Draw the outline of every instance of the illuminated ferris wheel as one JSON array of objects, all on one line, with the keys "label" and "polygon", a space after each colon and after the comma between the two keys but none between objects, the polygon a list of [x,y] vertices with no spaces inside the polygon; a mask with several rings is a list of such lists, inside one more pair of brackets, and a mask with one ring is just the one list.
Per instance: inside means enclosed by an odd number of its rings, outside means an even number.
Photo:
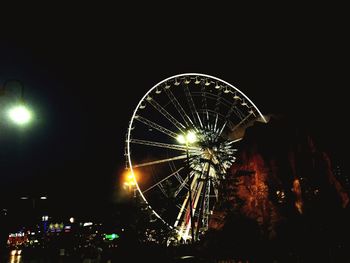
[{"label": "illuminated ferris wheel", "polygon": [[210,216],[219,197],[218,192],[228,170],[235,161],[236,144],[242,139],[245,128],[257,120],[266,122],[264,117],[251,100],[239,90],[230,84],[218,78],[203,74],[189,73],[170,77],[158,83],[149,90],[138,103],[130,121],[127,133],[126,146],[127,167],[132,174],[140,196],[158,218],[171,228],[176,230],[179,240],[200,239],[201,235],[207,230]]}]

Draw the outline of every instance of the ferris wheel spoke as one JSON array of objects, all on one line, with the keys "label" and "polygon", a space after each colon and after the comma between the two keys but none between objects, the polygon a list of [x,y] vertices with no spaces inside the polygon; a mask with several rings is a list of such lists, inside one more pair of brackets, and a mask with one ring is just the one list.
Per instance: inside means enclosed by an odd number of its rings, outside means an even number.
[{"label": "ferris wheel spoke", "polygon": [[[187,85],[184,85],[185,97],[186,95],[187,102],[189,106],[194,122],[196,126],[195,128],[202,127],[203,127],[203,125],[198,113],[192,97],[188,87]],[[199,120],[199,125],[198,123]]]},{"label": "ferris wheel spoke", "polygon": [[184,181],[183,179],[179,174],[178,172],[176,175],[175,173],[175,177],[180,184]]},{"label": "ferris wheel spoke", "polygon": [[[181,173],[177,173],[176,172],[175,177],[181,185],[182,181],[183,183],[183,179],[180,174]],[[176,171],[176,167],[174,163],[172,162],[170,162],[169,165],[171,169],[172,173],[174,171]]]},{"label": "ferris wheel spoke", "polygon": [[[189,208],[185,210],[185,208],[188,204],[189,200],[189,195],[190,191],[187,191],[187,193],[177,217],[177,219],[174,225],[174,227],[176,227],[180,221],[182,217],[186,217],[186,215],[185,215],[189,210]],[[176,192],[174,196],[176,197],[179,192],[184,188],[187,183],[188,183],[189,179],[190,178],[186,177],[183,182],[180,186]],[[193,179],[191,184],[190,187],[192,187],[194,182],[195,180],[196,182],[196,177],[197,177],[194,171],[191,171],[190,176]]]},{"label": "ferris wheel spoke", "polygon": [[[181,219],[183,216],[184,211],[189,198],[189,196],[188,194],[183,202],[177,217],[174,224],[175,229],[179,224],[181,220]],[[183,228],[182,225],[179,231],[180,235],[179,236],[180,238],[183,237]]]},{"label": "ferris wheel spoke", "polygon": [[184,131],[186,127],[175,118],[154,99],[150,96],[145,99],[153,106],[153,107],[165,117],[167,118],[169,122],[175,125],[179,131],[184,132]]},{"label": "ferris wheel spoke", "polygon": [[200,193],[200,198],[198,210],[199,211],[194,214],[197,216],[196,224],[197,228],[196,227],[196,232],[195,236],[198,237],[198,235],[200,227],[201,222],[200,222],[202,218],[202,214],[203,206],[206,192],[206,187],[202,187],[202,193]]},{"label": "ferris wheel spoke", "polygon": [[143,123],[148,126],[157,130],[175,139],[177,138],[177,134],[162,126],[143,117],[136,114],[135,119]]},{"label": "ferris wheel spoke", "polygon": [[[182,145],[173,144],[169,144],[157,142],[145,140],[135,139],[131,139],[130,142],[134,144],[138,144],[150,146],[158,147],[166,149],[170,149],[174,150],[185,151],[187,150],[186,146]],[[200,148],[198,147],[188,146],[188,150],[195,152],[201,151],[200,150]]]},{"label": "ferris wheel spoke", "polygon": [[176,170],[176,171],[172,173],[168,176],[161,180],[155,184],[154,184],[145,190],[141,192],[144,194],[155,187],[159,185],[170,178],[178,173],[185,168],[183,167],[180,168]]},{"label": "ferris wheel spoke", "polygon": [[180,155],[178,156],[177,156],[170,158],[158,160],[153,161],[145,163],[144,163],[133,165],[134,168],[142,167],[146,166],[159,164],[173,161],[178,160],[185,159],[188,157],[185,155]]},{"label": "ferris wheel spoke", "polygon": [[165,91],[170,100],[186,124],[187,127],[194,127],[194,125],[190,117],[188,116],[183,108],[179,102],[171,91],[170,88],[164,88]]},{"label": "ferris wheel spoke", "polygon": [[206,124],[209,125],[209,115],[207,109],[208,108],[207,103],[205,88],[205,84],[203,80],[201,83],[202,105],[202,109],[204,110],[203,113],[203,124],[205,119],[206,120]]},{"label": "ferris wheel spoke", "polygon": [[191,221],[190,208],[189,195],[190,197],[189,193],[188,193],[181,209],[178,215],[178,218],[174,225],[175,227],[181,222],[179,233],[180,233],[180,237],[181,237],[186,240],[187,239],[190,228]]},{"label": "ferris wheel spoke", "polygon": [[167,194],[165,189],[164,188],[162,184],[159,184],[157,185],[160,190],[163,194],[164,196],[168,197],[168,194]]},{"label": "ferris wheel spoke", "polygon": [[239,138],[238,138],[234,140],[229,141],[227,144],[228,145],[230,145],[237,142],[241,141],[243,138],[243,137]]},{"label": "ferris wheel spoke", "polygon": [[253,113],[249,113],[245,118],[241,120],[238,124],[231,129],[231,131],[234,131],[249,119],[249,118],[252,114]]},{"label": "ferris wheel spoke", "polygon": [[235,113],[235,114],[238,118],[242,120],[245,116],[240,109],[236,106],[233,108],[233,113]]},{"label": "ferris wheel spoke", "polygon": [[200,198],[202,192],[203,186],[203,182],[205,181],[197,179],[197,185],[195,190],[193,194],[192,202],[193,202],[192,208],[193,212],[193,216],[194,218],[196,212],[198,216],[198,214],[197,207],[199,202],[198,202]]},{"label": "ferris wheel spoke", "polygon": [[214,111],[217,112],[219,111],[220,104],[222,99],[222,88],[219,88],[218,93],[216,100]]},{"label": "ferris wheel spoke", "polygon": [[[181,218],[186,217],[185,215],[188,211],[188,209],[186,209],[187,204],[188,206],[189,198],[189,191],[188,191],[183,202],[182,203],[181,207],[175,222],[174,225],[174,227],[177,227],[181,220]],[[188,177],[186,177],[182,185],[181,189],[186,185],[188,181]],[[196,175],[193,172],[192,177]]]},{"label": "ferris wheel spoke", "polygon": [[[188,187],[184,187],[187,185],[189,178],[187,175],[184,179],[180,182],[180,184],[177,190],[175,191],[174,196],[175,198],[180,193],[183,188],[187,188]],[[190,172],[190,178],[192,178],[195,172],[195,170],[198,166],[199,168],[199,164],[195,165],[192,169],[194,169]]]},{"label": "ferris wheel spoke", "polygon": [[194,193],[192,194],[193,196],[192,201],[193,199],[192,203],[193,202],[192,208],[195,213],[197,207],[198,201],[202,191],[203,185],[204,180],[200,178],[198,178],[196,183],[196,187]]},{"label": "ferris wheel spoke", "polygon": [[203,183],[205,175],[204,174],[207,166],[207,177],[209,174],[210,164],[208,163],[204,163],[206,164],[202,165],[202,170],[199,176],[195,177],[191,184],[192,202],[192,209],[194,214],[196,211],[197,206],[199,197],[200,197],[203,186]]},{"label": "ferris wheel spoke", "polygon": [[[220,97],[220,104],[226,107],[226,108],[230,108],[232,106],[232,102],[228,100],[223,97]],[[210,92],[204,92],[207,99],[216,100],[217,102],[219,95],[219,94],[217,95]],[[195,91],[191,94],[195,97],[199,97],[203,96],[203,92],[202,91],[198,92]]]},{"label": "ferris wheel spoke", "polygon": [[[195,225],[193,221],[195,220],[195,215],[198,214],[197,210],[197,206],[201,191],[202,191],[203,183],[203,181],[197,178],[196,182],[196,188],[192,195],[191,194],[192,201],[191,205],[190,202],[188,205],[189,207],[186,212],[185,216],[185,220],[183,220],[181,228],[182,229],[184,230],[184,237],[187,237],[192,226],[193,228],[193,232],[195,229]],[[191,206],[192,207],[192,211],[193,213],[191,218]]]},{"label": "ferris wheel spoke", "polygon": [[197,215],[197,227],[195,237],[199,238],[198,237],[199,235],[199,231],[204,222],[206,206],[206,200],[209,195],[208,190],[208,184],[210,181],[207,177],[203,183],[202,192],[200,198],[199,207]]},{"label": "ferris wheel spoke", "polygon": [[217,137],[218,139],[221,135],[223,131],[227,124],[227,119],[221,128],[218,134],[217,133]]},{"label": "ferris wheel spoke", "polygon": [[178,197],[177,196],[186,185],[188,182],[189,178],[187,176],[180,184],[178,188],[174,194],[174,197]]},{"label": "ferris wheel spoke", "polygon": [[[236,104],[237,106],[237,101],[236,101],[233,103],[232,104],[225,117],[226,120],[228,120],[232,114],[233,113],[234,113],[237,107]],[[237,116],[241,119],[243,119],[239,116],[241,115]],[[236,115],[238,114],[236,113],[235,113]]]},{"label": "ferris wheel spoke", "polygon": [[201,204],[201,208],[199,212],[199,216],[197,222],[197,227],[196,238],[198,239],[200,227],[202,226],[202,229],[206,231],[208,228],[209,217],[210,211],[210,190],[211,192],[210,185],[210,180],[208,180],[204,183],[207,185],[203,188],[203,192]]},{"label": "ferris wheel spoke", "polygon": [[218,119],[218,114],[216,114],[215,123],[214,127],[214,131],[216,131]]},{"label": "ferris wheel spoke", "polygon": [[218,116],[219,109],[222,97],[222,87],[221,89],[219,85],[219,89],[216,101],[214,110],[216,113],[215,123],[214,127],[214,131],[217,132],[217,128]]}]

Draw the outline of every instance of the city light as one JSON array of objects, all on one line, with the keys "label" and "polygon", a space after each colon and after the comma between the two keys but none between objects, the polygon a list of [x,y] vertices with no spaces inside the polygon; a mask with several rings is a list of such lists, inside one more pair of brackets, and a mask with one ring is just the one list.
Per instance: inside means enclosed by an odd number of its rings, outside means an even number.
[{"label": "city light", "polygon": [[28,123],[31,119],[32,118],[32,114],[29,109],[28,109],[23,105],[18,105],[20,106],[16,106],[10,109],[8,113],[9,118],[15,123],[19,125],[23,125]]},{"label": "city light", "polygon": [[186,139],[184,135],[180,134],[181,135],[178,135],[176,139],[177,139],[177,141],[181,144],[185,144],[186,143]]},{"label": "city light", "polygon": [[130,172],[132,171],[128,170],[123,174],[123,184],[124,188],[129,188],[127,189],[131,190],[131,188],[135,187],[137,179],[135,172]]},{"label": "city light", "polygon": [[188,131],[186,138],[188,143],[193,143],[197,141],[197,137],[195,133],[191,131],[189,133]]},{"label": "city light", "polygon": [[119,235],[114,233],[110,234],[105,234],[105,239],[112,240],[119,238]]},{"label": "city light", "polygon": [[41,200],[46,200],[48,198],[45,196],[40,197]]},{"label": "city light", "polygon": [[126,178],[129,183],[134,184],[135,183],[134,180],[135,180],[134,175],[130,172],[129,174],[128,172],[127,178]]},{"label": "city light", "polygon": [[70,217],[69,221],[70,223],[74,223],[75,221],[76,220],[72,217]]},{"label": "city light", "polygon": [[191,144],[196,142],[197,141],[197,137],[195,133],[193,131],[189,131],[186,135],[181,134],[176,137],[177,141],[181,144],[187,144],[185,143]]}]

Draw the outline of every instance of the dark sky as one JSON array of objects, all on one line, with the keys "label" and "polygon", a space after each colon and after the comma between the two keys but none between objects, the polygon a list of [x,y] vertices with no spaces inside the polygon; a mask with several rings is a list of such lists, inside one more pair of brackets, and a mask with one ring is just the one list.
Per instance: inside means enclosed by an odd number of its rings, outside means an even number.
[{"label": "dark sky", "polygon": [[219,23],[201,22],[194,18],[194,23],[185,23],[175,20],[169,26],[163,22],[167,15],[163,14],[151,22],[142,18],[124,17],[109,13],[105,15],[67,18],[62,14],[50,20],[50,14],[36,21],[24,20],[14,24],[8,20],[1,35],[0,50],[0,85],[7,79],[20,79],[25,87],[25,99],[36,112],[35,122],[29,128],[20,130],[2,123],[0,139],[1,198],[5,204],[21,195],[37,195],[46,194],[53,199],[85,206],[91,201],[95,201],[94,207],[111,199],[118,176],[124,165],[123,149],[127,124],[138,101],[148,89],[163,79],[172,75],[187,72],[199,72],[216,76],[230,82],[248,95],[263,113],[285,113],[302,122],[319,132],[319,136],[327,141],[326,146],[339,153],[345,150],[346,135],[348,72],[348,54],[345,33],[342,29],[342,21],[330,23],[320,20],[296,21],[294,16],[287,17],[284,22],[272,18],[253,22],[247,18],[236,23],[224,14]]}]

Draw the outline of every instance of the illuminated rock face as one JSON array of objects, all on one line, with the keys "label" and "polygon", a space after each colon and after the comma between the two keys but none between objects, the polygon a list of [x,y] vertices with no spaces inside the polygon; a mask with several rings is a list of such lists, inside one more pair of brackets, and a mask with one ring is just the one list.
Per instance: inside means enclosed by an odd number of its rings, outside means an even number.
[{"label": "illuminated rock face", "polygon": [[327,207],[346,207],[349,202],[349,197],[333,173],[329,156],[324,152],[318,150],[310,136],[306,133],[283,123],[273,121],[267,124],[256,124],[248,129],[242,142],[237,162],[233,165],[221,192],[220,204],[215,209],[209,225],[210,229],[219,230],[225,226],[228,216],[236,215],[256,222],[260,229],[260,233],[268,239],[272,239],[278,235],[277,228],[280,223],[287,221],[291,218],[317,215],[321,210],[326,211]]}]

